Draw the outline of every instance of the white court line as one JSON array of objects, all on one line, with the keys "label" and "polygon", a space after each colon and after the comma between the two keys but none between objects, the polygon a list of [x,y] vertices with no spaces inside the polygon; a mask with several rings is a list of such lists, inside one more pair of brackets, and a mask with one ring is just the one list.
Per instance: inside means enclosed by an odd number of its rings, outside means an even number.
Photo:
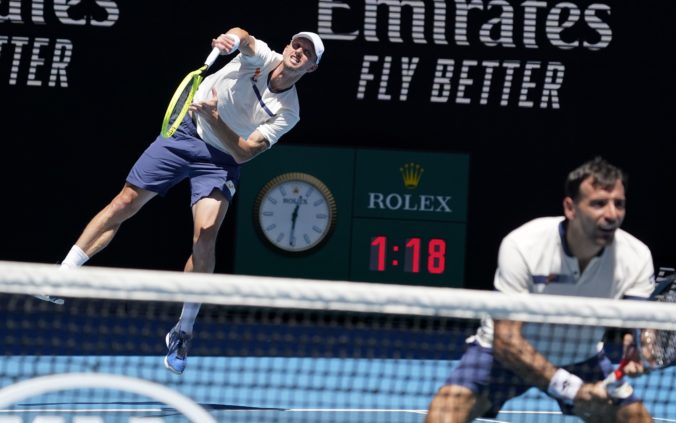
[{"label": "white court line", "polygon": [[556,415],[561,415],[563,414],[559,411],[512,411],[500,410],[501,415],[502,414],[537,414]]},{"label": "white court line", "polygon": [[[55,413],[59,412],[66,413],[118,413],[141,412],[164,412],[168,408],[85,408],[70,409],[60,408],[45,409],[41,408],[30,409],[0,409],[0,414],[5,413],[38,413],[46,412]],[[268,409],[250,409],[219,410],[217,411],[229,413],[234,412],[238,413],[247,412],[325,412],[382,413],[413,413],[426,415],[428,410],[418,409],[344,409],[307,408],[296,409],[278,409],[274,410]],[[561,412],[553,411],[500,411],[501,414],[530,415],[561,415]],[[480,418],[475,421],[494,423],[512,423],[508,421]],[[654,421],[670,423],[676,423],[676,419],[672,419],[653,417]]]},{"label": "white court line", "polygon": [[329,409],[321,408],[291,408],[284,411],[303,412],[369,412],[367,413],[382,412],[397,413],[402,412],[419,413],[427,411],[425,410],[401,409],[356,409],[344,408],[346,409],[336,408]]},{"label": "white court line", "polygon": [[0,413],[42,413],[46,412],[53,413],[90,413],[94,412],[101,413],[116,413],[139,412],[164,412],[171,407],[163,408],[105,408],[101,409],[95,408],[79,408],[75,409],[57,408],[48,409],[36,407],[37,408],[7,409],[0,409]]}]

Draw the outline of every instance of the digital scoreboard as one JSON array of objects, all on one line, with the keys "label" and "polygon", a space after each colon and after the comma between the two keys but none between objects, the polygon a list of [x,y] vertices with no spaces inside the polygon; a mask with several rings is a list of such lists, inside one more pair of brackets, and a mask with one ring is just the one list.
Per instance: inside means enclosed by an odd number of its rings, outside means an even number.
[{"label": "digital scoreboard", "polygon": [[237,202],[235,273],[242,274],[436,286],[459,287],[463,286],[469,164],[469,157],[461,154],[391,150],[351,149],[279,145],[243,166]]}]

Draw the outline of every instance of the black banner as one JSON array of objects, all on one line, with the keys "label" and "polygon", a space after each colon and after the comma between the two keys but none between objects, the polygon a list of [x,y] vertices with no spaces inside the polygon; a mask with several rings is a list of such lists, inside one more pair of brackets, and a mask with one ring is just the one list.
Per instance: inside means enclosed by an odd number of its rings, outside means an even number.
[{"label": "black banner", "polygon": [[[61,260],[87,222],[117,193],[136,158],[159,132],[164,109],[181,76],[200,65],[209,52],[211,39],[232,26],[240,26],[280,51],[296,31],[309,30],[320,33],[327,47],[318,71],[305,77],[298,85],[301,101],[301,123],[280,141],[287,144],[409,149],[470,154],[470,176],[466,287],[490,288],[500,239],[513,228],[536,216],[561,214],[563,180],[570,169],[600,154],[630,173],[629,208],[625,228],[651,246],[657,265],[676,262],[676,247],[669,237],[676,232],[671,205],[676,185],[674,134],[674,55],[676,4],[670,1],[419,0],[293,1],[261,5],[210,1],[0,0],[0,94],[4,127],[2,176],[5,184],[0,259],[48,262]],[[90,262],[94,265],[181,270],[190,250],[192,228],[187,185],[181,184],[165,198],[154,200],[124,226],[109,248]],[[218,271],[230,272],[237,222],[232,206],[218,247]],[[219,68],[228,58],[220,58],[213,68]]]}]

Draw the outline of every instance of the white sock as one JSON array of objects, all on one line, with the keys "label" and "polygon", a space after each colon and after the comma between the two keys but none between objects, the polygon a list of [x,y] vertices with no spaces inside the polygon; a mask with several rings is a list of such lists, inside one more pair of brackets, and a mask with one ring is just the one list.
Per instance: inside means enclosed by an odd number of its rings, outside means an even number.
[{"label": "white sock", "polygon": [[183,306],[179,322],[179,329],[189,335],[193,334],[193,327],[201,306],[201,304],[197,303],[184,303]]},{"label": "white sock", "polygon": [[60,268],[63,269],[74,269],[82,266],[89,258],[82,249],[80,249],[77,245],[73,245],[65,258],[62,262]]}]

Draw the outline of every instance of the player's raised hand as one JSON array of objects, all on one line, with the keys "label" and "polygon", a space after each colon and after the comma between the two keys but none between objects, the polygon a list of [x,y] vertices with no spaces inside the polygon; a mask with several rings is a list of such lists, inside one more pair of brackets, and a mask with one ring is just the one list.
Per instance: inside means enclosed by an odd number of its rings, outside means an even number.
[{"label": "player's raised hand", "polygon": [[235,34],[228,33],[226,34],[221,34],[216,38],[212,40],[211,46],[214,48],[218,48],[221,52],[221,54],[230,54],[234,52],[239,48],[240,42],[240,38]]}]

